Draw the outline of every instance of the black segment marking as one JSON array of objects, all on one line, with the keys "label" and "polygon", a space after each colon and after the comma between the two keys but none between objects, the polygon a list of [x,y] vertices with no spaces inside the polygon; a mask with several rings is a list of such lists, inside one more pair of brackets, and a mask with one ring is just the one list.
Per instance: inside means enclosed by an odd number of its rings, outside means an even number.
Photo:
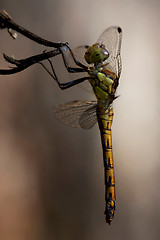
[{"label": "black segment marking", "polygon": [[109,139],[107,139],[107,147],[109,150]]},{"label": "black segment marking", "polygon": [[109,176],[109,183],[111,186],[111,176]]}]

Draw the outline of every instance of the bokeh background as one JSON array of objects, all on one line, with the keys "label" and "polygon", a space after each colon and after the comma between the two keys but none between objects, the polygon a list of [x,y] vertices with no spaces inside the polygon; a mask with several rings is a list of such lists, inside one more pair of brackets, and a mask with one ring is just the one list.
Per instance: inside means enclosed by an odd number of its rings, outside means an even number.
[{"label": "bokeh background", "polygon": [[[160,18],[160,0],[148,1],[110,0],[58,0],[31,0],[0,0],[0,8],[6,10],[17,23],[40,36],[52,41],[68,41],[72,48],[84,44],[92,44],[107,27],[117,24],[123,28],[122,53],[123,67],[118,92],[119,98],[114,102],[113,145],[116,179],[116,196],[117,196],[115,217],[110,227],[105,223],[104,214],[104,184],[102,152],[98,125],[88,131],[66,127],[56,120],[52,111],[52,107],[64,102],[81,99],[91,99],[91,95],[79,87],[74,87],[62,92],[42,67],[38,65],[17,74],[8,76],[0,76],[0,233],[0,240],[63,240],[112,239],[143,240],[160,239],[160,149],[159,145],[160,137],[160,100],[159,96],[160,82],[160,32],[159,28]],[[46,48],[35,43],[19,35],[16,41],[12,40],[7,31],[3,29],[0,33],[0,68],[8,67],[3,58],[2,53],[13,55],[17,58],[23,58],[40,53]],[[59,57],[53,59],[57,73],[63,80],[68,82],[69,78]]]}]

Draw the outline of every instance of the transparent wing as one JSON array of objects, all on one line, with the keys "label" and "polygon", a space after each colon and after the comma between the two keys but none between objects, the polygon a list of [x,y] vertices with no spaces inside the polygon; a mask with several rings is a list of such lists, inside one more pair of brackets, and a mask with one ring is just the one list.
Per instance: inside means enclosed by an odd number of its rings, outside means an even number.
[{"label": "transparent wing", "polygon": [[[85,61],[84,56],[86,51],[89,46],[87,45],[81,45],[83,46],[79,46],[73,49],[72,50],[77,61],[78,61],[86,66],[90,67],[90,65]],[[77,66],[73,60],[73,59],[69,54],[68,59],[68,61],[71,66],[77,67]]]},{"label": "transparent wing", "polygon": [[[84,58],[84,55],[88,47],[89,46],[84,45],[83,46],[79,46],[75,48],[72,49],[72,51],[77,61],[78,61],[84,65],[89,67],[89,66],[86,62]],[[74,61],[72,56],[69,50],[64,52],[65,57],[69,66],[73,68],[82,68],[78,66],[77,65]],[[77,72],[75,73],[70,73],[71,78],[75,78],[72,76],[76,76],[76,78],[80,77],[84,77],[88,76],[89,77],[88,73],[87,72],[83,72],[79,73]]]},{"label": "transparent wing", "polygon": [[[87,45],[82,45],[84,46],[79,46],[73,49],[72,50],[73,53],[77,61],[78,61],[84,65],[90,67],[87,63],[84,58],[84,55],[88,47]],[[77,66],[73,59],[72,55],[71,55],[70,51],[66,51],[65,54],[66,59],[69,66],[72,67],[76,68],[80,68],[81,67]],[[69,73],[70,79],[74,80],[80,78],[84,77],[88,77],[89,79],[89,74],[85,72],[77,72],[73,73]],[[92,89],[90,84],[87,80],[82,83],[77,85],[86,91],[90,93],[92,93]]]},{"label": "transparent wing", "polygon": [[99,43],[103,43],[108,51],[109,53],[109,58],[104,62],[107,63],[108,63],[108,68],[112,71],[119,77],[120,77],[122,67],[121,60],[120,52],[121,48],[122,33],[122,29],[120,27],[116,26],[108,28],[100,35],[100,36],[97,41]]},{"label": "transparent wing", "polygon": [[74,101],[70,102],[57,106],[54,110],[56,118],[61,122],[66,125],[72,126],[73,127],[80,128],[89,129],[93,127],[97,121],[97,117],[96,112],[97,102],[95,101],[87,101],[83,100],[85,101]]}]

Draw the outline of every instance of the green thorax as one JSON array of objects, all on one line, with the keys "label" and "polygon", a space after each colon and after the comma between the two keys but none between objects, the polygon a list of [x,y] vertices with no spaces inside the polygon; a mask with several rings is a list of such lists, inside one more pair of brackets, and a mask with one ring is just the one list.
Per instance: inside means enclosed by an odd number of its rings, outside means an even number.
[{"label": "green thorax", "polygon": [[100,64],[92,68],[90,68],[90,77],[91,77],[89,81],[92,87],[98,101],[106,101],[112,96],[113,99],[116,89],[118,85],[118,80],[115,74],[107,68],[107,65],[104,65]]}]

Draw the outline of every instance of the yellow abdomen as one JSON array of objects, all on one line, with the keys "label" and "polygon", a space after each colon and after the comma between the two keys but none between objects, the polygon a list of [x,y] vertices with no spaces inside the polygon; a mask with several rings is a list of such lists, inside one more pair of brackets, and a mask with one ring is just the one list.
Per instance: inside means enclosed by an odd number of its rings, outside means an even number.
[{"label": "yellow abdomen", "polygon": [[97,108],[97,115],[101,136],[103,152],[104,165],[105,181],[105,193],[106,209],[105,207],[106,222],[110,224],[114,216],[115,206],[115,184],[114,167],[113,160],[112,147],[112,143],[111,128],[113,117],[113,108],[111,107],[110,106],[107,110],[103,111],[103,114],[101,109]]}]

